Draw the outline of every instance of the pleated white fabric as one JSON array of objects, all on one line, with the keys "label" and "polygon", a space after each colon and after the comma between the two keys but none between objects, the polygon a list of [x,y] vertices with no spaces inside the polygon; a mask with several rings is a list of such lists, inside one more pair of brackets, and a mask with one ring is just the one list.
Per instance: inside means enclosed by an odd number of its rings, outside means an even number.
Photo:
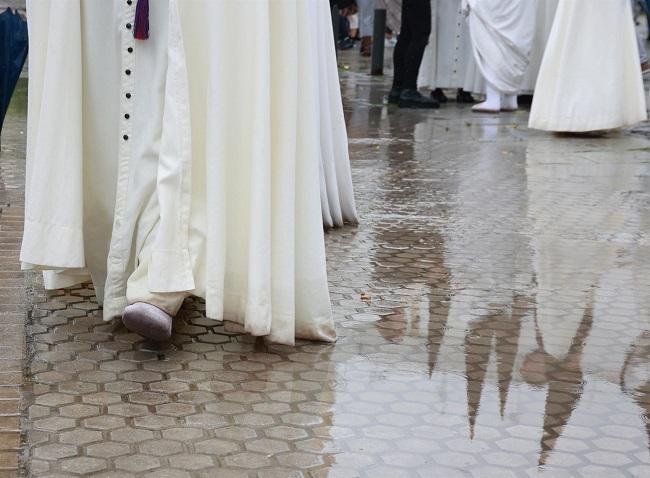
[{"label": "pleated white fabric", "polygon": [[[190,294],[205,298],[207,317],[238,323],[246,332],[288,345],[298,338],[332,341],[335,337],[327,281],[320,188],[322,171],[334,164],[343,205],[339,217],[356,217],[348,166],[346,178],[347,145],[335,67],[331,28],[321,20],[329,8],[326,0],[159,0],[152,2],[151,39],[137,43],[124,28],[135,12],[121,0],[63,0],[53,9],[49,0],[29,0],[32,42],[26,228],[21,258],[25,267],[49,271],[51,288],[71,284],[92,276],[107,319],[120,315],[133,288],[142,288],[154,298],[176,300]],[[135,54],[126,53],[133,43]]]},{"label": "pleated white fabric", "polygon": [[540,71],[530,117],[529,127],[536,129],[563,132],[582,132],[612,129],[634,124],[647,119],[645,94],[640,67],[638,49],[630,1],[626,0],[560,0],[557,12]]},{"label": "pleated white fabric", "polygon": [[315,27],[317,31],[317,50],[314,54],[318,58],[321,125],[321,199],[323,222],[326,227],[340,227],[346,224],[358,225],[358,220],[351,171],[347,136],[344,117],[336,56],[331,44],[331,18],[327,2],[315,2]]},{"label": "pleated white fabric", "polygon": [[469,7],[469,23],[474,55],[479,68],[485,80],[491,84],[502,93],[511,94],[517,94],[521,86],[524,74],[527,68],[532,48],[535,24],[535,2],[531,0],[464,0]]}]

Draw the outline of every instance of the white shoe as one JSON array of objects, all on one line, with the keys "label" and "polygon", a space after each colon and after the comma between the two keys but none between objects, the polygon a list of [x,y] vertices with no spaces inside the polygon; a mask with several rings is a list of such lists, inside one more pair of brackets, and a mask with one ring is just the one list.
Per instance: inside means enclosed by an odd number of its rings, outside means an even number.
[{"label": "white shoe", "polygon": [[473,106],[472,109],[473,112],[486,113],[499,113],[501,110],[500,106],[496,106],[486,101],[481,103],[480,103]]},{"label": "white shoe", "polygon": [[127,329],[147,339],[158,342],[163,342],[169,340],[172,334],[172,316],[168,314],[164,311],[148,303],[138,302],[127,307],[124,312],[122,319],[123,323]]}]

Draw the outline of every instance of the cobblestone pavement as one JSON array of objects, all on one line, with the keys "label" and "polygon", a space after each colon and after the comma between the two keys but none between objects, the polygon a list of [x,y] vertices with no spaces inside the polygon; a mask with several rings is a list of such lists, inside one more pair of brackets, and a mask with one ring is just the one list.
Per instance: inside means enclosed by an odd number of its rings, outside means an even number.
[{"label": "cobblestone pavement", "polygon": [[[641,134],[619,133],[603,138],[562,137],[528,131],[525,112],[483,117],[451,104],[436,112],[400,111],[382,105],[386,82],[348,71],[342,77],[362,226],[327,233],[332,298],[340,339],[336,345],[301,343],[293,349],[226,333],[220,324],[204,319],[202,303],[189,299],[175,324],[173,343],[157,350],[116,323],[102,323],[91,287],[45,294],[37,276],[16,272],[22,205],[24,109],[13,109],[3,139],[0,180],[0,292],[2,381],[0,390],[1,468],[15,468],[21,427],[23,473],[30,476],[293,478],[510,477],[650,477],[650,236],[650,141]],[[25,371],[19,408],[17,388]],[[27,349],[22,345],[27,321]]]}]

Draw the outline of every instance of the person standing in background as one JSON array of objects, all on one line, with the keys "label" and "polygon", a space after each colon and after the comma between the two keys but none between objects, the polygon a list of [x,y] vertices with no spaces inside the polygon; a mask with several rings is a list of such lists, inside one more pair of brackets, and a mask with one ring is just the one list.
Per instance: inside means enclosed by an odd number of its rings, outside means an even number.
[{"label": "person standing in background", "polygon": [[462,0],[432,0],[432,31],[430,41],[425,52],[419,78],[419,86],[426,86],[432,89],[431,96],[440,103],[447,103],[448,99],[443,90],[448,89],[457,89],[456,102],[461,103],[474,103],[472,92],[482,92],[484,88],[483,81],[473,56],[470,34],[466,16],[462,8]]},{"label": "person standing in background", "polygon": [[388,102],[397,104],[402,108],[439,108],[439,103],[433,99],[425,96],[418,92],[417,87],[418,76],[424,53],[430,37],[432,25],[431,10],[431,0],[404,0],[402,7],[402,25],[399,37],[394,53],[394,78],[392,87],[388,95]]},{"label": "person standing in background", "polygon": [[370,57],[372,53],[372,39],[374,24],[374,20],[376,4],[376,0],[356,0],[359,11],[359,32],[361,39],[361,47],[360,54],[365,57]]}]

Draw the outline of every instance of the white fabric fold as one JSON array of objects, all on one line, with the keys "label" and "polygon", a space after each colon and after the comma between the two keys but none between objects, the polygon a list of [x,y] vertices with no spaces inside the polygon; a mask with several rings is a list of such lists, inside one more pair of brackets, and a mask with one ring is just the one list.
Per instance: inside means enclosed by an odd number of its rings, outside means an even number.
[{"label": "white fabric fold", "polygon": [[535,23],[535,0],[467,0],[469,8],[469,22],[474,55],[479,68],[485,80],[491,84],[502,93],[511,94],[518,94],[528,64],[533,42]]}]

